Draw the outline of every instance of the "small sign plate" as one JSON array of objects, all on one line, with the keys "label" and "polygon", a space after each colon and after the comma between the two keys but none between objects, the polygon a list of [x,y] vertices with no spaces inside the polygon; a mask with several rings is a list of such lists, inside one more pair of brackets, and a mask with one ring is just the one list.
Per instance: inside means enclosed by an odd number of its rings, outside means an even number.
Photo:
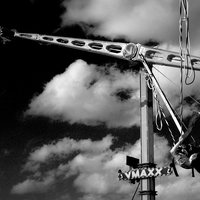
[{"label": "small sign plate", "polygon": [[151,177],[164,176],[170,175],[172,174],[172,170],[171,167],[158,167],[156,168],[138,168],[132,169],[129,171],[124,173],[120,171],[118,173],[119,180],[125,180],[142,179],[146,179]]}]

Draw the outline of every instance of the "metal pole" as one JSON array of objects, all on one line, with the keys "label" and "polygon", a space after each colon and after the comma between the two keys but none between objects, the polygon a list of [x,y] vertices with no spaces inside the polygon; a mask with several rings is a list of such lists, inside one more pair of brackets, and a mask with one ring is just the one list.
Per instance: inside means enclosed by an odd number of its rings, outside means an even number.
[{"label": "metal pole", "polygon": [[[140,132],[141,144],[141,163],[139,167],[155,167],[154,160],[154,145],[153,126],[153,97],[152,90],[148,88],[147,84],[146,83],[145,75],[141,70],[140,72],[140,124],[141,128]],[[156,191],[155,190],[155,177],[151,177],[153,178],[141,179],[141,190],[139,194],[141,195],[141,200],[155,200]]]}]

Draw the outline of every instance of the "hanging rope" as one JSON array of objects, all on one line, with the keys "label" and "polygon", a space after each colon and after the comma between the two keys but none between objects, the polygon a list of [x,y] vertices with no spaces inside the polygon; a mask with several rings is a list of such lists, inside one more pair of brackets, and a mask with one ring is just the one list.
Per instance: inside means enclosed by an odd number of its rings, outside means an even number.
[{"label": "hanging rope", "polygon": [[[158,87],[157,88],[171,115],[181,134],[180,128],[181,130],[181,128],[178,121],[177,122],[177,117],[178,117],[180,121],[180,119],[175,110],[170,103],[171,102],[168,102],[166,97],[156,80],[147,63],[146,60],[142,54],[139,54],[141,60],[145,68],[146,76],[147,84],[151,90],[152,89],[154,92],[154,96],[156,96],[157,101],[157,105],[159,105],[160,111],[159,111],[162,115],[163,116],[166,123],[172,139],[173,141],[173,145],[177,144],[176,143],[175,139],[171,130],[169,126],[169,124],[167,120],[163,110],[161,106],[157,97],[156,91],[155,87]],[[193,141],[195,141],[193,137],[191,135],[191,139],[192,137]],[[181,125],[185,127],[187,129],[183,123]],[[162,117],[159,118],[162,120]],[[175,114],[175,112],[176,113],[176,117]],[[156,121],[158,121],[157,118]],[[160,125],[162,123],[161,121]],[[155,86],[154,85],[155,83]]]},{"label": "hanging rope", "polygon": [[[156,113],[156,117],[155,124],[156,122],[156,127],[159,131],[162,130],[163,125],[162,122],[162,116],[161,109],[162,109],[157,95],[155,87],[153,84],[153,82],[150,75],[147,73],[144,75],[146,76],[145,79],[146,79],[148,88],[152,90],[153,92],[153,94],[155,102]],[[159,124],[158,122],[159,120]]]},{"label": "hanging rope", "polygon": [[[188,85],[193,83],[195,79],[195,71],[193,65],[191,61],[190,52],[190,44],[189,25],[189,5],[188,0],[179,0],[180,13],[179,26],[179,41],[180,51],[181,63],[181,67],[185,69],[186,73],[185,84]],[[193,79],[189,82],[188,83],[188,78],[190,78],[193,74]],[[184,42],[183,40],[183,28],[185,33]],[[191,72],[189,75],[189,71],[191,70]]]},{"label": "hanging rope", "polygon": [[[185,6],[184,7],[185,3],[185,0],[179,0],[180,10],[179,28],[179,37],[180,53],[180,59],[181,57],[180,66],[180,111],[181,127],[181,136],[182,134],[182,130],[183,130],[182,126],[183,118],[183,60],[185,57],[183,49],[183,23],[186,19],[185,17],[187,10]],[[184,13],[182,16],[182,9],[184,9]]]},{"label": "hanging rope", "polygon": [[[154,85],[154,80],[156,83],[156,80],[153,74],[148,66],[148,65],[145,58],[142,54],[139,54],[141,60],[145,68],[145,73],[147,82],[147,86],[151,89],[152,89],[153,95],[154,96],[156,100],[156,104],[159,109],[159,112],[158,112],[157,112],[156,116],[160,116],[160,124],[162,124],[162,116],[164,116],[163,117],[165,121],[169,131],[172,139],[173,141],[173,145],[177,144],[176,143],[174,136],[170,128],[169,124],[162,108],[158,98],[157,96],[156,89]],[[164,102],[168,104],[166,105],[169,110],[169,111],[171,115],[174,111],[170,104],[167,100],[158,83],[158,88],[160,88],[160,91],[164,99],[165,99]],[[157,123],[157,128],[161,130],[162,126],[160,128]],[[156,123],[158,120],[159,119],[156,119]],[[174,117],[173,116],[172,117],[175,121]],[[176,121],[175,120],[176,125],[177,125]]]},{"label": "hanging rope", "polygon": [[[159,70],[158,69],[154,67],[155,71],[156,70],[168,80],[172,83],[177,87],[180,87],[176,84],[165,75]],[[187,96],[194,100],[198,105],[200,105],[199,101],[198,101],[187,93],[185,92],[184,92]],[[180,121],[180,118],[176,110],[174,109],[173,109],[176,114],[176,115],[179,119]],[[185,124],[183,123],[185,122],[182,122],[182,126],[187,130],[187,128]],[[195,141],[195,140],[192,135],[190,136],[193,141],[194,143]],[[174,138],[173,136],[172,140]]]},{"label": "hanging rope", "polygon": [[[179,0],[180,11],[179,28],[179,35],[180,55],[180,99],[180,110],[181,130],[181,134],[183,134],[182,128],[183,120],[183,102],[184,98],[183,91],[183,68],[185,68],[186,72],[185,84],[188,85],[193,83],[195,79],[195,71],[191,62],[190,53],[190,46],[189,27],[189,5],[187,0]],[[185,29],[185,41],[183,41],[183,26]],[[188,78],[190,78],[193,73],[193,78],[191,82],[187,83]],[[191,66],[191,73],[189,76],[189,69]]]},{"label": "hanging rope", "polygon": [[[171,130],[165,114],[164,111],[164,110],[161,105],[159,100],[158,97],[155,86],[154,85],[150,74],[146,73],[145,75],[146,75],[147,84],[149,88],[150,89],[152,90],[155,101],[156,113],[156,127],[159,131],[162,130],[163,125],[162,120],[163,118],[165,122],[167,126],[167,127],[172,139],[173,143],[174,146],[176,143],[175,137],[174,136]],[[159,120],[159,125],[158,123]]]}]

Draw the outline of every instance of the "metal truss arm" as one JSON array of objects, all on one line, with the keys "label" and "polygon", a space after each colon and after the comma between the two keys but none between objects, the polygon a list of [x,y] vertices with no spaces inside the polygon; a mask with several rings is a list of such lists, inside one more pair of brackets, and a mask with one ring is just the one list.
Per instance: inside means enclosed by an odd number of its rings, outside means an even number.
[{"label": "metal truss arm", "polygon": [[[127,60],[131,62],[137,61],[141,61],[141,57],[138,55],[143,55],[147,63],[155,64],[179,68],[181,59],[178,53],[170,51],[160,49],[156,48],[152,48],[139,44],[131,43],[127,43],[111,42],[94,40],[65,37],[56,36],[48,35],[44,35],[32,33],[20,33],[16,31],[9,30],[2,27],[0,27],[0,37],[5,38],[16,37],[35,41],[44,42],[48,44],[53,44],[75,49],[82,50],[99,54],[115,57],[119,59]],[[200,71],[200,57],[195,56],[191,56],[191,62],[193,66],[193,69]],[[190,68],[187,65],[186,68]],[[184,64],[184,62],[186,61],[182,60]]]}]

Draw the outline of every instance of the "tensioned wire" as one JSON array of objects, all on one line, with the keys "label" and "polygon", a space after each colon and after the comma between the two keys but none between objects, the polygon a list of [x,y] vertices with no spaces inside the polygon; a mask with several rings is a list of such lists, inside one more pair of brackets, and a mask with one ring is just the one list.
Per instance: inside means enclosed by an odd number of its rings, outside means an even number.
[{"label": "tensioned wire", "polygon": [[[178,88],[180,87],[169,78],[165,75],[159,70],[155,67],[152,68],[156,70],[169,81],[173,84]],[[174,143],[175,143],[175,139],[171,130],[169,126],[169,124],[167,120],[165,115],[163,115],[166,123],[168,127],[169,131]],[[173,108],[173,110],[176,114],[176,115],[179,119],[181,121],[181,125],[187,130],[187,128],[183,121],[182,122],[176,110]],[[184,92],[182,92],[188,96],[186,97],[189,97],[193,100],[199,105],[200,105],[200,102],[198,101],[190,95],[188,93]],[[163,108],[161,106],[159,102],[158,104],[161,110],[161,113],[164,114]],[[191,135],[192,140],[195,141],[193,137]],[[157,100],[158,102],[158,99]]]},{"label": "tensioned wire", "polygon": [[[157,71],[169,81],[178,88],[179,88],[179,85],[178,85],[169,78],[158,69],[155,67],[152,68]],[[184,94],[188,96],[186,97],[189,97],[199,105],[200,105],[200,102],[194,98],[186,92],[183,91]]]}]

